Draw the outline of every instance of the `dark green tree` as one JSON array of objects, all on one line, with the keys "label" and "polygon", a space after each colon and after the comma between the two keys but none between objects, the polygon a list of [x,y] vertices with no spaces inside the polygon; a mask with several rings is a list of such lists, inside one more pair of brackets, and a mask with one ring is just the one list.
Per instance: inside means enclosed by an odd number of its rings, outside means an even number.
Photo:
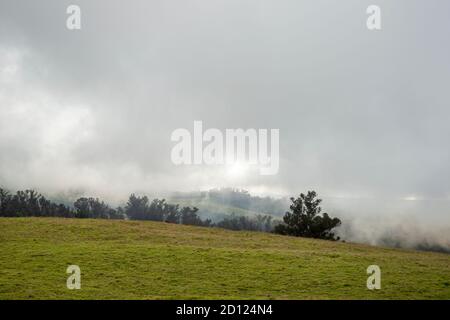
[{"label": "dark green tree", "polygon": [[321,214],[321,209],[320,205],[323,199],[318,199],[315,191],[309,191],[306,195],[302,193],[300,195],[297,199],[291,198],[292,203],[290,207],[291,212],[286,212],[286,213],[283,219],[284,223],[276,226],[273,232],[280,234],[302,237],[316,238],[330,240],[339,240],[332,231],[333,229],[341,224],[340,218],[332,218],[326,213]]},{"label": "dark green tree", "polygon": [[176,205],[170,205],[166,204],[165,213],[165,222],[179,224],[180,222],[181,214],[178,208],[180,206]]},{"label": "dark green tree", "polygon": [[204,223],[201,219],[197,214],[198,208],[194,207],[193,208],[187,207],[183,207],[181,211],[181,222],[182,224],[189,225],[202,226]]},{"label": "dark green tree", "polygon": [[106,219],[116,218],[116,211],[103,202],[98,199],[91,198],[87,198],[83,197],[78,199],[74,204],[76,211],[76,216],[80,218]]},{"label": "dark green tree", "polygon": [[11,196],[9,192],[7,190],[0,188],[0,216],[8,216],[8,208],[11,200]]},{"label": "dark green tree", "polygon": [[125,212],[129,219],[134,220],[149,220],[147,219],[147,215],[149,208],[148,199],[146,196],[140,197],[136,196],[135,194],[131,194],[127,203],[125,207]]},{"label": "dark green tree", "polygon": [[171,205],[167,203],[165,199],[154,199],[151,203],[148,211],[146,214],[146,220],[160,221],[164,221],[167,216],[168,216],[170,212],[177,211],[179,206],[175,205]]}]

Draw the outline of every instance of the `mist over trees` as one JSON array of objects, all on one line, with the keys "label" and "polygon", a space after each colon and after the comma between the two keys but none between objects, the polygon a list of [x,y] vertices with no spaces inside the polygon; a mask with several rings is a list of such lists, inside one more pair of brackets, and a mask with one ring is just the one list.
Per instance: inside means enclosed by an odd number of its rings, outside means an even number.
[{"label": "mist over trees", "polygon": [[150,203],[147,196],[140,197],[133,194],[131,194],[124,210],[125,215],[131,220],[140,220],[161,221],[171,223],[191,225],[202,226],[210,226],[212,222],[208,219],[203,221],[197,214],[198,208],[184,207],[180,208],[178,204],[168,204],[165,199],[155,199]]},{"label": "mist over trees", "polygon": [[123,213],[117,210],[111,208],[106,204],[98,199],[90,198],[84,198],[84,197],[75,201],[74,205],[75,211],[75,216],[81,218],[106,219],[124,219]]},{"label": "mist over trees", "polygon": [[179,221],[181,221],[179,223],[187,225],[208,226],[213,226],[213,225],[210,219],[202,220],[197,214],[198,210],[199,209],[195,207],[193,208],[187,207],[183,207],[180,213]]},{"label": "mist over trees", "polygon": [[[130,195],[125,205],[114,208],[97,198],[87,197],[80,197],[81,191],[71,200],[63,195],[58,196],[58,202],[50,200],[34,190],[18,191],[14,193],[0,187],[0,217],[49,217],[103,219],[144,220],[208,227],[217,227],[237,231],[242,230],[266,232],[272,232],[284,235],[317,238],[331,240],[340,240],[335,234],[336,230],[343,239],[350,240],[355,242],[428,251],[450,252],[447,234],[444,230],[437,235],[424,232],[409,221],[402,221],[399,225],[392,227],[381,225],[381,236],[376,237],[377,233],[372,234],[363,232],[364,227],[354,221],[346,219],[342,227],[340,219],[331,217],[327,214],[321,212],[321,199],[317,199],[317,194],[313,191],[300,195],[297,199],[291,198],[290,211],[285,214],[282,221],[275,215],[260,214],[250,215],[223,213],[213,221],[201,217],[212,217],[204,213],[200,214],[198,206],[181,206],[177,204],[168,203],[165,199],[155,199],[151,200],[146,196]],[[176,199],[188,200],[197,197],[208,198],[210,193],[225,204],[231,197],[236,205],[243,206],[246,202],[238,200],[250,197],[251,204],[256,197],[250,196],[248,192],[236,189],[217,189],[210,191],[184,193],[177,195]],[[274,199],[268,198],[272,203]]]},{"label": "mist over trees", "polygon": [[275,219],[274,221],[272,216],[264,215],[258,215],[254,217],[240,216],[236,215],[233,213],[228,216],[226,216],[220,221],[216,223],[216,226],[226,229],[234,230],[238,231],[239,230],[260,231],[265,232],[269,232],[273,231],[276,224],[281,223]]},{"label": "mist over trees", "polygon": [[[278,199],[267,196],[263,197],[251,195],[247,190],[235,188],[217,188],[206,191],[190,192],[175,192],[171,194],[170,198],[182,201],[187,199],[191,200],[195,200],[200,203],[208,201],[224,206],[247,210],[257,212],[274,216],[282,216],[289,205],[289,199],[282,198]],[[230,213],[220,212],[209,212],[208,208],[200,208],[202,215],[209,215],[207,214],[218,216],[228,215]]]},{"label": "mist over trees", "polygon": [[[269,215],[244,216],[233,213],[225,216],[219,221],[214,223],[209,219],[202,219],[198,214],[199,208],[187,206],[182,207],[178,204],[172,204],[163,199],[154,199],[150,201],[147,196],[130,195],[125,206],[114,208],[97,198],[87,197],[78,198],[71,206],[55,203],[33,190],[18,191],[14,194],[0,187],[0,216],[7,217],[55,217],[101,219],[117,219],[159,221],[169,223],[209,227],[218,227],[233,230],[243,230],[269,232],[274,232],[285,235],[311,237],[332,240],[337,240],[331,230],[340,224],[340,220],[336,218],[331,218],[325,213],[321,217],[320,199],[316,199],[316,194],[313,190],[306,195],[302,194],[298,199],[292,199],[291,212],[286,213],[283,223]],[[216,200],[230,202],[237,207],[247,206],[251,198],[248,192],[234,189],[214,190],[208,194]]]}]

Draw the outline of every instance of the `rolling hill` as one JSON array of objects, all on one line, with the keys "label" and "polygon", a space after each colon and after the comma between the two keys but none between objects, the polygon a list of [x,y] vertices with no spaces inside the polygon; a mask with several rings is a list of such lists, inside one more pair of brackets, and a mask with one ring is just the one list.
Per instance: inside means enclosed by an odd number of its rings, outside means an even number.
[{"label": "rolling hill", "polygon": [[169,203],[175,203],[181,206],[189,206],[199,208],[198,214],[204,219],[210,219],[215,222],[218,221],[231,214],[235,214],[239,216],[254,217],[257,215],[268,215],[275,219],[281,219],[284,214],[289,208],[290,203],[289,199],[253,196],[248,191],[239,189],[228,188],[212,189],[208,191],[196,192],[176,192],[172,193],[166,197]]},{"label": "rolling hill", "polygon": [[[194,227],[156,222],[150,222],[49,218],[0,218],[0,299],[280,299],[450,299],[450,255],[437,253],[402,250],[347,243],[288,237],[256,232],[236,232],[213,228]],[[381,290],[368,290],[366,286],[366,268],[373,264],[381,266]],[[66,286],[66,267],[73,264],[81,267],[81,290],[68,290]]]},{"label": "rolling hill", "polygon": [[[210,219],[214,221],[219,221],[225,217],[234,214],[240,216],[253,217],[259,214],[265,214],[259,212],[228,205],[217,203],[213,201],[201,199],[169,199],[168,202],[171,203],[178,203],[181,207],[186,206],[195,207],[199,208],[198,215],[203,219]],[[275,218],[282,219],[278,216],[275,216],[272,214],[266,214],[271,216]]]}]

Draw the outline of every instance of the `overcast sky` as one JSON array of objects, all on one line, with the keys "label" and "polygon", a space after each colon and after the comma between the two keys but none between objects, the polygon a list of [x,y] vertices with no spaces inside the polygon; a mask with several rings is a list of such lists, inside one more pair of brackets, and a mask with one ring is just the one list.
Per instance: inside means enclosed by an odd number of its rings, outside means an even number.
[{"label": "overcast sky", "polygon": [[[343,210],[357,199],[366,199],[375,211],[384,200],[396,201],[393,211],[430,209],[430,200],[442,219],[449,222],[450,211],[450,61],[450,3],[446,1],[318,0],[310,1],[220,0],[96,1],[0,0],[0,184],[11,189],[34,187],[45,193],[80,189],[105,197],[124,197],[133,191],[153,193],[175,190],[194,190],[225,186],[244,187],[255,193],[294,195],[312,188],[332,200]],[[276,176],[260,176],[255,170],[232,175],[224,168],[205,166],[175,166],[170,159],[172,131],[178,128],[193,129],[193,120],[202,120],[205,128],[280,128],[280,170]],[[368,31],[366,9],[371,3],[381,6],[382,31]],[[68,4],[80,5],[82,13],[82,30],[69,31],[66,26]]]}]

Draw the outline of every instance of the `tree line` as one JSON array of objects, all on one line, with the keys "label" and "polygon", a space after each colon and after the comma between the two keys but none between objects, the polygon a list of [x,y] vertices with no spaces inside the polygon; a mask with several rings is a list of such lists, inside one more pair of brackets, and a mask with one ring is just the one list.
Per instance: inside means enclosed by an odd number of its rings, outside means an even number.
[{"label": "tree line", "polygon": [[131,194],[125,206],[121,207],[113,208],[97,198],[87,197],[81,197],[74,202],[72,207],[62,204],[58,204],[46,198],[35,190],[18,191],[14,194],[4,189],[0,188],[0,216],[5,217],[53,217],[76,218],[103,219],[139,220],[160,221],[170,223],[210,227],[217,226],[227,229],[236,230],[270,231],[269,225],[271,220],[271,216],[263,216],[259,215],[254,218],[239,216],[232,214],[226,217],[221,221],[214,223],[209,219],[202,219],[198,214],[198,208],[189,206],[181,207],[177,204],[168,203],[165,199],[153,199],[151,202],[147,196],[138,196]]},{"label": "tree line", "polygon": [[211,225],[211,220],[202,220],[197,214],[198,208],[184,207],[167,203],[165,199],[154,199],[151,203],[146,196],[140,197],[132,194],[124,207],[113,208],[97,198],[88,197],[81,197],[74,202],[72,207],[61,204],[57,204],[47,199],[42,195],[34,190],[17,191],[13,194],[4,189],[0,188],[0,216],[5,217],[54,217],[77,218],[104,219],[121,219],[162,221],[172,223],[188,224],[192,225],[207,226]]},{"label": "tree line", "polygon": [[255,217],[239,216],[232,214],[225,217],[220,221],[214,223],[209,219],[203,219],[197,214],[198,208],[167,203],[165,199],[153,199],[151,202],[147,196],[138,196],[131,194],[125,206],[113,208],[97,198],[91,198],[83,197],[76,200],[72,207],[62,204],[56,204],[34,190],[17,191],[13,194],[4,189],[0,188],[0,217],[56,217],[101,219],[146,220],[207,227],[218,227],[233,230],[242,230],[272,232],[284,235],[307,237],[331,240],[339,240],[332,231],[342,223],[338,218],[332,218],[326,213],[322,214],[320,204],[322,200],[318,199],[315,191],[310,191],[306,194],[302,194],[297,198],[291,198],[290,212],[286,212],[283,221],[273,220],[272,216],[266,215],[256,215]]}]

